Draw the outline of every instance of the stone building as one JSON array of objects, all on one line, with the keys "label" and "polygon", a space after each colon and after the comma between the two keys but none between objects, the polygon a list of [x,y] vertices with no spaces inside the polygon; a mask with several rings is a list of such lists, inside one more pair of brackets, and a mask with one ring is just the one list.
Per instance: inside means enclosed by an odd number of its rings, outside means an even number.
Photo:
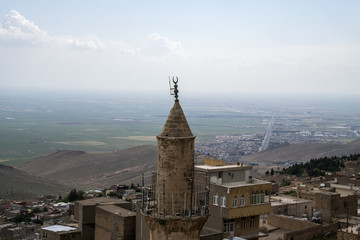
[{"label": "stone building", "polygon": [[316,210],[322,212],[322,220],[326,222],[330,222],[332,217],[337,217],[341,215],[357,216],[357,195],[352,195],[344,197],[340,197],[340,193],[325,192],[316,193]]},{"label": "stone building", "polygon": [[135,229],[136,213],[123,208],[119,207],[115,205],[104,205],[96,207],[95,226],[95,240],[113,239],[115,240],[119,239],[126,240],[135,240]]},{"label": "stone building", "polygon": [[323,222],[331,222],[332,218],[336,217],[357,216],[358,196],[356,195],[341,196],[340,193],[324,191],[319,191],[311,190],[313,191],[301,192],[297,192],[301,194],[298,196],[304,199],[309,199],[315,201],[313,209],[314,212],[317,211],[321,212]]},{"label": "stone building", "polygon": [[150,230],[150,239],[157,240],[173,240],[177,239],[186,240],[191,240],[200,239],[200,231],[208,217],[206,206],[206,197],[205,186],[194,186],[194,141],[195,137],[191,131],[183,111],[177,98],[177,82],[174,81],[175,102],[170,112],[167,120],[161,132],[157,137],[158,145],[157,170],[156,182],[149,191],[145,192],[143,196],[142,214]]},{"label": "stone building", "polygon": [[354,225],[356,226],[353,226],[341,229],[337,232],[337,240],[359,240],[360,238],[360,226],[358,225]]},{"label": "stone building", "polygon": [[130,202],[117,199],[108,198],[104,197],[99,197],[101,198],[96,198],[79,201],[75,202],[74,218],[79,222],[79,227],[82,233],[82,240],[95,240],[95,230],[96,224],[95,226],[96,207],[100,206],[111,205],[119,207],[129,211],[132,210],[132,203]]},{"label": "stone building", "polygon": [[43,240],[65,240],[69,239],[74,240],[81,240],[81,231],[77,228],[67,226],[59,225],[54,225],[50,226],[41,228],[40,233],[40,239]]},{"label": "stone building", "polygon": [[195,180],[198,182],[209,182],[210,190],[210,216],[204,227],[223,231],[223,237],[241,237],[247,239],[257,239],[265,235],[259,231],[260,215],[270,212],[270,195],[272,187],[272,183],[256,179],[253,179],[250,175],[251,166],[241,164],[223,165],[219,166],[209,165],[195,165]]},{"label": "stone building", "polygon": [[301,218],[311,220],[315,206],[315,201],[313,200],[306,199],[288,196],[289,195],[280,195],[276,196],[272,196],[271,201],[271,213]]}]

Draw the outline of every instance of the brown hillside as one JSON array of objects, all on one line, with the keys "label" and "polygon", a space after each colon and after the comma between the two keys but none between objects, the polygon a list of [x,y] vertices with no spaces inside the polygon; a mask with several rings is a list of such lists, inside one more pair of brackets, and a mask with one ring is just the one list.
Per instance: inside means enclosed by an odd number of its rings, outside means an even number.
[{"label": "brown hillside", "polygon": [[250,155],[246,157],[240,159],[240,161],[247,163],[257,163],[261,164],[272,165],[280,163],[293,162],[304,162],[308,161],[313,158],[327,157],[348,155],[356,153],[360,153],[360,139],[358,139],[353,141],[346,144],[329,144],[325,143],[303,144],[296,144],[281,146],[258,153]]},{"label": "brown hillside", "polygon": [[22,199],[24,200],[49,194],[53,194],[56,196],[69,192],[71,188],[53,181],[35,176],[33,176],[23,171],[14,168],[9,166],[1,165],[0,163],[0,198],[20,200]]},{"label": "brown hillside", "polygon": [[19,167],[20,169],[29,173],[70,185],[77,185],[93,187],[107,187],[113,184],[122,183],[129,183],[135,178],[141,176],[141,173],[151,171],[155,169],[156,161],[157,147],[150,145],[145,145],[114,152],[101,154],[87,153],[82,151],[68,150],[62,150],[55,153],[37,158]]}]

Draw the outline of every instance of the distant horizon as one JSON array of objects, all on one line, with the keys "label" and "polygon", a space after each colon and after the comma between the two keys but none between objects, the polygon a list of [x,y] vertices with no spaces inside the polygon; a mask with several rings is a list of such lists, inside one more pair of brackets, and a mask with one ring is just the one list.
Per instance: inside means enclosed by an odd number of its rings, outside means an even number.
[{"label": "distant horizon", "polygon": [[[248,99],[263,97],[267,98],[271,97],[277,99],[294,99],[307,97],[311,99],[316,99],[324,101],[331,99],[356,100],[360,98],[360,95],[355,93],[327,93],[321,92],[320,93],[306,92],[246,92],[239,90],[227,92],[211,90],[197,91],[187,89],[183,91],[180,84],[179,93],[179,99],[195,98],[212,99],[220,99],[224,100],[229,99],[243,99],[250,98]],[[72,89],[66,88],[62,89],[56,88],[35,88],[23,87],[7,87],[0,89],[0,92],[6,95],[5,93],[22,95],[26,96],[40,94],[57,94],[55,95],[66,97],[65,95],[77,93],[79,97],[92,95],[95,97],[134,97],[139,98],[143,97],[145,98],[152,97],[168,99],[172,99],[174,98],[170,93],[169,87],[166,89],[151,90],[147,91],[143,89],[136,90],[110,89]]]},{"label": "distant horizon", "polygon": [[360,87],[360,33],[358,29],[360,1],[349,0],[345,3],[331,0],[276,1],[187,1],[176,2],[162,1],[152,2],[146,1],[128,2],[110,0],[105,2],[83,1],[36,2],[20,0],[2,0],[0,14],[0,88],[18,88],[29,90],[34,88],[53,89],[71,89],[95,91],[136,92],[161,94],[168,91],[168,77],[179,76],[181,93],[195,95],[224,95],[268,93],[281,94],[327,94],[338,95],[357,94]]}]

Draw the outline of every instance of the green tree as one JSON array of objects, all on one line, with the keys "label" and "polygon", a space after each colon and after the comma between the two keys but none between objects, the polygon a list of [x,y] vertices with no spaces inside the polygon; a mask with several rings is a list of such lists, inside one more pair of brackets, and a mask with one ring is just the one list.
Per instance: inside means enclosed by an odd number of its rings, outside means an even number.
[{"label": "green tree", "polygon": [[84,191],[80,190],[80,191],[75,190],[77,189],[72,189],[68,195],[62,200],[65,202],[71,202],[81,200],[85,199],[84,198]]}]

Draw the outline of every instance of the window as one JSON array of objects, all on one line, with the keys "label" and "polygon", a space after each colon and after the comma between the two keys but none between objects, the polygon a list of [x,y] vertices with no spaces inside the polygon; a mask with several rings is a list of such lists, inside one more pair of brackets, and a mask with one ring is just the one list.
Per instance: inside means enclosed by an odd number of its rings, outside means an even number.
[{"label": "window", "polygon": [[213,199],[213,205],[218,205],[218,195],[219,194],[215,193]]},{"label": "window", "polygon": [[233,201],[233,207],[236,208],[238,204],[238,197],[236,196],[234,196]]},{"label": "window", "polygon": [[234,230],[234,219],[225,219],[224,222],[224,232],[233,232]]},{"label": "window", "polygon": [[252,216],[251,219],[250,223],[250,227],[251,229],[255,228],[255,216]]},{"label": "window", "polygon": [[223,196],[221,198],[221,207],[226,207],[226,198],[227,197]]},{"label": "window", "polygon": [[246,219],[244,216],[241,221],[241,228],[242,230],[246,230]]},{"label": "window", "polygon": [[250,196],[250,203],[253,204],[251,205],[256,204],[256,193],[252,193]]},{"label": "window", "polygon": [[259,192],[254,193],[254,191],[250,196],[250,202],[252,205],[256,204],[260,204],[265,202],[265,195],[263,191],[259,193]]},{"label": "window", "polygon": [[265,196],[264,192],[261,192],[260,195],[260,203],[264,203],[265,201]]},{"label": "window", "polygon": [[240,206],[245,206],[245,197],[243,194],[240,199]]},{"label": "window", "polygon": [[47,238],[47,233],[45,232],[43,232],[43,238]]}]

